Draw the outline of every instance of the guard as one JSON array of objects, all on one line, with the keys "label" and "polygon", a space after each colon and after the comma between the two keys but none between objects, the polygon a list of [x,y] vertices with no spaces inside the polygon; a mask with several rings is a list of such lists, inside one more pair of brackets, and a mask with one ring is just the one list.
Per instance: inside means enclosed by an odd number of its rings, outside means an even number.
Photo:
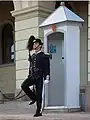
[{"label": "guard", "polygon": [[[35,53],[31,56],[30,61],[30,73],[27,79],[22,83],[21,87],[23,90],[32,101],[31,104],[34,104],[36,102],[37,107],[36,112],[34,116],[35,117],[42,116],[42,95],[43,81],[43,77],[45,81],[50,80],[50,61],[48,56],[46,55],[41,51],[43,43],[42,43],[40,39],[36,39],[34,40],[33,41],[33,50],[35,50]],[[36,89],[36,92],[33,92],[29,87],[29,86],[33,86],[31,85],[35,85]]]}]

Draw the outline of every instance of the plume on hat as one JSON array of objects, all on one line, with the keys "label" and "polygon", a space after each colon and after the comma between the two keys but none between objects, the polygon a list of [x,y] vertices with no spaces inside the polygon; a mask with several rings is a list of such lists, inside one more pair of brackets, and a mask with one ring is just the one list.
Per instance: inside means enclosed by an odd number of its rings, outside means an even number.
[{"label": "plume on hat", "polygon": [[27,48],[29,51],[33,49],[33,42],[35,39],[35,38],[32,34],[29,38],[27,45]]}]

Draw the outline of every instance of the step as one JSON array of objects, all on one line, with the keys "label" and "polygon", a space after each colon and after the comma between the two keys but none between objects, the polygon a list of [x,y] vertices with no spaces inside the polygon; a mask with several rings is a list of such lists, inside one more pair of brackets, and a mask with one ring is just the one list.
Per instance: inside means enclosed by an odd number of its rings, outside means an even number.
[{"label": "step", "polygon": [[44,109],[44,113],[70,113],[77,112],[81,112],[81,109],[79,108],[68,108],[63,106],[61,107],[45,107]]}]

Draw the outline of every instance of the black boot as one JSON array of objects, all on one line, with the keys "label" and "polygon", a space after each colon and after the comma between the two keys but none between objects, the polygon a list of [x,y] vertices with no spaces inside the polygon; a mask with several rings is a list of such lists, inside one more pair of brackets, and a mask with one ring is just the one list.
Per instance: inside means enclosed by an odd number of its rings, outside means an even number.
[{"label": "black boot", "polygon": [[29,105],[31,105],[35,103],[37,101],[34,100],[30,102]]},{"label": "black boot", "polygon": [[41,110],[37,110],[35,114],[34,113],[34,117],[38,117],[43,115],[42,114]]}]

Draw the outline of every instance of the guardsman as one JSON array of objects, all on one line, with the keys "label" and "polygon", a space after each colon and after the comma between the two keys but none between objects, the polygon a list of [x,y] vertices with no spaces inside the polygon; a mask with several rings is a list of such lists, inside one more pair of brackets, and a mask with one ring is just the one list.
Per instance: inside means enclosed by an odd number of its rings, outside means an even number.
[{"label": "guardsman", "polygon": [[[50,61],[48,55],[45,54],[41,51],[43,43],[42,42],[40,39],[34,39],[33,42],[33,50],[35,50],[35,53],[31,56],[30,61],[30,73],[27,79],[22,83],[21,87],[23,90],[32,101],[31,104],[34,104],[36,102],[37,107],[36,112],[34,116],[35,117],[42,116],[42,95],[43,81],[43,77],[45,81],[51,80],[50,79]],[[36,93],[32,91],[29,87],[33,85],[35,85],[36,89]]]}]

